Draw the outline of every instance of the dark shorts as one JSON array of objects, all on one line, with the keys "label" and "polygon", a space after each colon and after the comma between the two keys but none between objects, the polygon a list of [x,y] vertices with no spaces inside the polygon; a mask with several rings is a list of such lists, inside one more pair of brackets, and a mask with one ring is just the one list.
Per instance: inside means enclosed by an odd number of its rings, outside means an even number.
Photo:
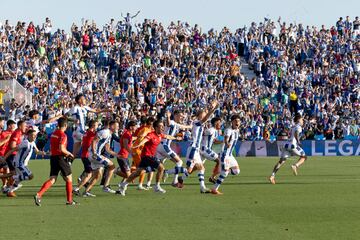
[{"label": "dark shorts", "polygon": [[141,161],[139,165],[139,168],[145,169],[147,172],[151,171],[155,171],[159,166],[160,164],[160,162],[156,157],[144,156],[145,157],[141,157]]},{"label": "dark shorts", "polygon": [[71,166],[67,159],[63,156],[51,156],[50,159],[50,176],[58,176],[59,172],[61,172],[64,177],[68,176],[72,173],[71,168]]},{"label": "dark shorts", "polygon": [[10,155],[6,160],[7,165],[10,171],[15,171],[14,163],[13,162],[15,155]]},{"label": "dark shorts", "polygon": [[0,169],[3,168],[7,168],[7,166],[6,159],[5,161],[0,163]]},{"label": "dark shorts", "polygon": [[85,158],[81,158],[84,168],[84,170],[86,173],[90,173],[92,172],[91,163],[89,159],[84,157]]},{"label": "dark shorts", "polygon": [[117,158],[117,161],[119,165],[121,172],[125,173],[130,171],[131,167],[130,169],[130,164],[128,159],[121,158]]}]

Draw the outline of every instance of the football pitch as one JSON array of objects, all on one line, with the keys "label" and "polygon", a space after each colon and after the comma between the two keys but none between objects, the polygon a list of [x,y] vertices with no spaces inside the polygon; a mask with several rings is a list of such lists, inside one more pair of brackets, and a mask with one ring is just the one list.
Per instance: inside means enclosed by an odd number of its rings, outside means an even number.
[{"label": "football pitch", "polygon": [[[175,189],[169,185],[170,179],[163,186],[168,192],[162,195],[156,194],[152,191],[138,191],[134,186],[130,186],[126,197],[104,193],[97,185],[92,192],[98,196],[94,198],[73,197],[79,202],[80,206],[65,206],[65,188],[62,178],[43,196],[41,207],[35,207],[32,197],[49,174],[49,161],[30,161],[29,166],[35,177],[33,181],[25,182],[23,187],[17,192],[18,198],[8,199],[4,195],[0,195],[0,209],[2,221],[0,239],[154,239],[158,240],[167,239],[207,239],[264,239],[268,240],[297,239],[329,240],[360,239],[360,157],[312,157],[300,168],[298,177],[293,176],[290,167],[291,160],[278,172],[276,185],[269,184],[267,178],[277,160],[276,158],[238,158],[241,171],[240,176],[229,176],[220,189],[225,195],[219,196],[199,193],[199,186],[196,173],[186,180],[184,189]],[[73,166],[73,174],[77,177],[81,171],[82,163],[77,159]],[[206,181],[215,163],[207,162]],[[112,180],[113,189],[120,180],[118,176]],[[168,162],[166,167],[173,167],[172,163]]]}]

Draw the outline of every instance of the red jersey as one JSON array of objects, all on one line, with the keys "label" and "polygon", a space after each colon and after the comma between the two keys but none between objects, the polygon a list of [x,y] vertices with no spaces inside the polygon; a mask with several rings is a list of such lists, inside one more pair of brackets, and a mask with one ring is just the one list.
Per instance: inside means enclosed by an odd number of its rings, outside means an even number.
[{"label": "red jersey", "polygon": [[62,156],[63,154],[60,150],[60,146],[63,145],[67,146],[67,135],[62,131],[58,129],[52,133],[52,134],[50,138],[50,148],[51,156]]},{"label": "red jersey", "polygon": [[86,130],[88,131],[84,134],[82,142],[82,149],[81,158],[88,158],[89,154],[89,149],[93,140],[96,135],[96,131]]},{"label": "red jersey", "polygon": [[[0,140],[2,140],[12,135],[13,131],[9,130],[4,130],[6,131],[2,131],[0,135]],[[1,146],[0,147],[0,156],[4,156],[6,152],[5,152],[9,144],[9,141],[8,141]]]},{"label": "red jersey", "polygon": [[155,131],[152,131],[144,138],[150,141],[146,142],[143,148],[142,152],[141,157],[147,156],[150,157],[154,157],[156,154],[156,150],[161,141],[164,136],[164,134],[157,135]]},{"label": "red jersey", "polygon": [[127,143],[128,148],[131,148],[132,144],[132,134],[127,130],[125,130],[120,139],[120,150],[118,154],[123,158],[128,158],[129,153],[123,144],[123,140],[127,139],[128,141],[128,145]]},{"label": "red jersey", "polygon": [[83,42],[83,45],[88,46],[90,45],[90,39],[89,35],[85,34],[84,34],[82,38]]},{"label": "red jersey", "polygon": [[[23,134],[21,130],[20,129],[16,129],[12,134],[7,145],[5,152],[5,154],[9,151],[11,150],[10,145],[10,143],[14,141],[16,142],[16,146],[17,146],[22,142],[23,138]],[[16,155],[17,152],[13,152],[12,155]]]}]

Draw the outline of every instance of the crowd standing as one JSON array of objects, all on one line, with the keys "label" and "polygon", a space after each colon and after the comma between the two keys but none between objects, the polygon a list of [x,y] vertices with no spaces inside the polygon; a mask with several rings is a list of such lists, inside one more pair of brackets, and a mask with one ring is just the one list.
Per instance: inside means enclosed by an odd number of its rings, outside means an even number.
[{"label": "crowd standing", "polygon": [[[227,120],[235,113],[241,116],[241,126],[240,138],[244,140],[283,139],[288,136],[293,116],[298,112],[304,116],[304,139],[330,139],[359,138],[359,74],[360,64],[359,57],[360,43],[359,18],[339,18],[331,28],[308,26],[265,18],[261,23],[251,23],[249,27],[240,28],[233,32],[225,27],[220,31],[212,29],[205,31],[199,26],[177,21],[166,26],[156,20],[146,19],[139,23],[133,23],[139,12],[133,15],[127,14],[118,21],[111,19],[104,27],[83,18],[81,25],[71,25],[71,32],[55,28],[48,17],[43,24],[19,22],[13,25],[8,20],[0,24],[0,79],[15,79],[34,94],[32,108],[38,110],[43,120],[66,114],[74,107],[74,97],[81,93],[85,95],[90,106],[94,109],[113,109],[98,115],[90,112],[87,119],[112,118],[119,120],[121,130],[130,119],[139,122],[141,116],[165,116],[166,111],[183,110],[189,117],[184,121],[189,124],[194,120],[192,116],[200,109],[205,108],[215,99],[220,103],[214,114]],[[7,112],[2,105],[0,111],[8,119],[18,120],[28,118],[31,107],[13,99]],[[250,78],[241,71],[245,64],[254,71],[256,77]],[[3,89],[0,93],[1,105],[3,96],[9,90]]]}]

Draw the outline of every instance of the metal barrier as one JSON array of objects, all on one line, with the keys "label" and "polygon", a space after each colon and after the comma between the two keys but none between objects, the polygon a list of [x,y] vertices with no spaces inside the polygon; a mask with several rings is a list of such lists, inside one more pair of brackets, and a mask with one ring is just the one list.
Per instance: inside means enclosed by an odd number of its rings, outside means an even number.
[{"label": "metal barrier", "polygon": [[6,112],[6,116],[8,116],[10,105],[11,99],[15,99],[17,103],[21,103],[25,102],[25,105],[30,105],[28,106],[32,107],[32,96],[33,94],[22,86],[17,80],[13,79],[11,80],[0,80],[0,89],[4,90],[8,88],[8,92],[4,94],[3,98],[3,102]]}]

